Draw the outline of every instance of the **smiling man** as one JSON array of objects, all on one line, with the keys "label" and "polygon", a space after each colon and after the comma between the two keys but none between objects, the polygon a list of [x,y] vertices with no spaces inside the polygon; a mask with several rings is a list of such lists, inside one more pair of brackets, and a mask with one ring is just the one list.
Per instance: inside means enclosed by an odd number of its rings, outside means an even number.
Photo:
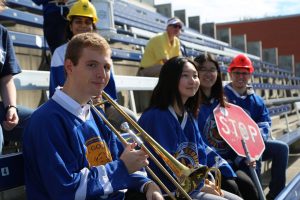
[{"label": "smiling man", "polygon": [[24,143],[25,179],[27,195],[27,199],[77,199],[122,199],[128,196],[124,189],[130,189],[137,193],[146,193],[145,198],[159,200],[163,198],[157,185],[145,176],[144,172],[139,170],[148,164],[147,155],[143,150],[134,150],[135,144],[129,144],[124,148],[111,130],[105,125],[103,121],[91,107],[90,104],[92,97],[100,95],[110,78],[111,50],[106,40],[96,33],[82,33],[73,37],[67,47],[64,66],[66,73],[66,81],[62,88],[56,90],[52,98],[34,112],[24,134]]},{"label": "smiling man", "polygon": [[180,19],[174,17],[168,20],[167,23],[166,31],[155,36],[150,39],[146,46],[145,51],[143,57],[141,61],[141,66],[139,70],[138,75],[143,76],[158,77],[162,66],[167,60],[173,57],[181,55],[179,35],[180,35],[183,25]]},{"label": "smiling man", "polygon": [[[251,85],[248,84],[252,74],[254,72],[254,68],[251,61],[247,56],[243,54],[238,54],[232,61],[228,68],[228,71],[230,75],[232,82],[225,86],[224,91],[228,101],[241,107],[242,107],[257,124],[260,129],[263,138],[265,143],[265,150],[262,156],[262,160],[272,160],[271,179],[269,186],[270,190],[266,198],[271,200],[275,198],[285,186],[286,178],[286,171],[288,159],[288,155],[289,149],[287,144],[278,140],[274,140],[270,137],[271,133],[271,121],[268,110],[262,98],[255,93]],[[259,176],[261,171],[261,159],[257,163],[257,168],[256,170]]]}]

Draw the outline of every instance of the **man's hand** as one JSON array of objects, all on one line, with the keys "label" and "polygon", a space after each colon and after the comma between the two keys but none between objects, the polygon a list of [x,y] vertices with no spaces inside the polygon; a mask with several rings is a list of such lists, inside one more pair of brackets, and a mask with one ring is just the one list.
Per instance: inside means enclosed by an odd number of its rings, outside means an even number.
[{"label": "man's hand", "polygon": [[6,120],[4,121],[3,121],[2,125],[5,130],[8,131],[12,130],[18,123],[19,122],[19,118],[17,112],[17,110],[15,108],[11,107],[11,108],[7,110],[6,116]]},{"label": "man's hand", "polygon": [[256,168],[256,160],[254,159],[249,159],[251,160],[246,159],[245,162],[247,166],[254,168]]},{"label": "man's hand", "polygon": [[131,143],[133,144],[129,144],[126,146],[124,151],[120,157],[120,159],[124,162],[129,174],[130,174],[141,169],[149,164],[149,161],[147,160],[148,156],[143,150],[135,150],[134,147],[138,144],[134,143]]},{"label": "man's hand", "polygon": [[149,183],[145,189],[146,195],[147,200],[162,200],[164,199],[161,193],[161,191],[159,187],[153,182],[152,182],[150,183]]}]

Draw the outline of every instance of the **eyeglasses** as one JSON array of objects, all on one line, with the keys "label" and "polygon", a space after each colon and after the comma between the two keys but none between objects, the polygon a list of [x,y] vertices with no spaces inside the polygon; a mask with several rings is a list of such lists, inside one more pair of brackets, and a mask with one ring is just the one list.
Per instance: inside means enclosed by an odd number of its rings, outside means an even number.
[{"label": "eyeglasses", "polygon": [[200,70],[199,68],[199,73],[209,73],[207,72],[212,73],[218,72],[217,71],[217,69],[215,68],[208,68],[210,69],[206,68],[201,68]]},{"label": "eyeglasses", "polygon": [[240,76],[240,75],[244,76],[248,76],[251,74],[248,72],[230,72],[236,76]]},{"label": "eyeglasses", "polygon": [[171,26],[175,28],[183,29],[182,28],[182,26],[177,24],[172,24]]}]

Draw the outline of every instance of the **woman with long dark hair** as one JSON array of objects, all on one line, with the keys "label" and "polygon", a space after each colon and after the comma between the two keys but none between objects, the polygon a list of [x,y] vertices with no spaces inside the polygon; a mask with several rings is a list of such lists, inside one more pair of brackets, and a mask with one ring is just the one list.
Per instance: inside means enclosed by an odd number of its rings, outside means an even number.
[{"label": "woman with long dark hair", "polygon": [[201,105],[199,110],[198,121],[198,125],[204,142],[213,149],[226,160],[227,160],[234,170],[237,176],[230,176],[230,174],[222,174],[222,188],[226,190],[242,197],[246,200],[251,200],[258,199],[258,195],[257,190],[254,184],[251,179],[246,173],[239,169],[239,165],[242,158],[238,156],[230,147],[220,136],[216,125],[214,116],[213,111],[218,105],[225,107],[226,103],[224,96],[221,74],[220,68],[218,63],[214,57],[208,53],[197,56],[194,61],[199,65],[198,71],[199,73],[199,78],[201,82],[200,90],[199,91],[201,95]]},{"label": "woman with long dark hair", "polygon": [[[220,169],[222,173],[233,173],[232,169],[222,158],[206,145],[203,143],[196,120],[200,101],[199,96],[199,90],[200,81],[199,81],[197,68],[194,62],[184,57],[174,57],[167,61],[163,66],[159,76],[159,80],[153,92],[149,107],[141,116],[139,123],[143,129],[147,132],[167,151],[183,164],[188,167],[193,168],[203,165],[210,167],[214,166]],[[241,199],[238,196],[222,190],[219,192],[216,188],[215,183],[208,180],[204,181],[198,184],[198,188],[191,192],[190,194],[193,199],[212,199],[216,200],[231,199]],[[157,170],[153,163],[150,160],[150,167],[152,167],[158,176],[166,185],[171,191],[175,191],[175,188],[161,171]]]}]

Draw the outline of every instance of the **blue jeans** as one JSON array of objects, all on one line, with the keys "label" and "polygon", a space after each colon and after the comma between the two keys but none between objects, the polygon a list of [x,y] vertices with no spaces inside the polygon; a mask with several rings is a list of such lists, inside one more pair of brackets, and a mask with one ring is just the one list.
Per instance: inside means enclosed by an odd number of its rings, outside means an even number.
[{"label": "blue jeans", "polygon": [[[271,174],[271,179],[269,184],[269,188],[270,190],[268,195],[272,199],[276,197],[281,191],[285,186],[286,180],[286,170],[288,163],[289,146],[285,143],[281,141],[275,140],[269,140],[265,141],[265,150],[262,156],[262,161],[270,160],[272,161]],[[258,176],[260,177],[261,167],[261,161],[257,161],[257,171],[259,172]]]},{"label": "blue jeans", "polygon": [[[0,154],[2,154],[2,150],[4,142],[4,138],[9,141],[14,141],[21,142],[22,140],[23,132],[24,128],[30,117],[33,111],[33,109],[30,109],[23,106],[18,106],[20,105],[17,106],[18,110],[19,122],[17,126],[13,129],[11,131],[7,131],[2,128],[0,124]],[[5,109],[2,102],[0,102],[0,121],[1,125],[2,123],[5,119]]]}]

